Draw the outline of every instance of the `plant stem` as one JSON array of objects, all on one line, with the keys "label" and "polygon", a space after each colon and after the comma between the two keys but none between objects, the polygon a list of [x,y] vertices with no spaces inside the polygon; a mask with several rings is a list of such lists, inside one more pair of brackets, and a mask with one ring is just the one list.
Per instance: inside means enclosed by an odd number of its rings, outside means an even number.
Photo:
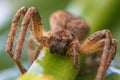
[{"label": "plant stem", "polygon": [[17,79],[20,80],[36,80],[40,79],[41,80],[45,79],[50,80],[75,80],[76,77],[80,69],[81,64],[82,60],[82,59],[83,58],[79,57],[79,64],[77,69],[75,69],[73,65],[73,61],[72,56],[60,56],[55,54],[51,54],[49,51],[49,49],[45,48],[41,51],[41,55],[39,55],[39,57],[34,62],[28,71],[24,75]]}]

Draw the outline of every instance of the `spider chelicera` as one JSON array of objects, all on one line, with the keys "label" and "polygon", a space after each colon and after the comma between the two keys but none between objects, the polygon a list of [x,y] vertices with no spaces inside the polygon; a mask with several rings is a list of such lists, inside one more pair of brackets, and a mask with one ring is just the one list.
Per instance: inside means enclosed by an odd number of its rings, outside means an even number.
[{"label": "spider chelicera", "polygon": [[[108,68],[116,53],[117,48],[117,44],[116,40],[112,38],[110,31],[105,29],[105,30],[98,31],[93,34],[86,39],[85,38],[85,37],[89,31],[89,27],[86,22],[82,19],[72,15],[69,13],[65,12],[61,10],[54,12],[50,18],[51,31],[50,29],[50,31],[46,33],[46,37],[43,33],[41,18],[36,8],[32,7],[28,9],[25,7],[23,7],[19,9],[13,19],[12,23],[11,28],[7,42],[6,49],[9,55],[17,65],[22,73],[26,72],[26,69],[21,65],[20,60],[21,55],[24,41],[27,29],[29,27],[32,34],[32,36],[28,42],[29,42],[29,47],[31,51],[30,51],[32,54],[32,46],[33,48],[32,42],[34,42],[36,40],[39,44],[38,48],[36,50],[32,56],[33,56],[32,61],[34,61],[37,57],[39,55],[40,51],[43,47],[47,47],[50,48],[50,52],[56,54],[65,56],[67,53],[67,55],[71,55],[73,58],[73,63],[75,68],[77,68],[78,62],[78,58],[79,54],[89,54],[97,52],[101,52],[101,56],[100,65],[95,80],[103,80],[105,74],[107,69]],[[22,22],[21,29],[19,37],[17,47],[16,45],[15,53],[12,49],[13,45],[14,37],[16,33],[18,25],[21,15],[24,15]]]}]

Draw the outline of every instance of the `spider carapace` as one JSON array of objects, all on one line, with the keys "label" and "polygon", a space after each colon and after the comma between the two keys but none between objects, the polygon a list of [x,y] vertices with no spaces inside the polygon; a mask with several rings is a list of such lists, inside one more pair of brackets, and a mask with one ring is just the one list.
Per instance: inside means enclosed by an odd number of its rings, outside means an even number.
[{"label": "spider carapace", "polygon": [[[112,38],[110,31],[106,29],[104,30],[98,31],[92,34],[92,35],[85,39],[85,37],[88,33],[89,31],[89,27],[87,23],[82,19],[75,16],[67,12],[65,12],[61,10],[59,10],[55,12],[51,15],[50,20],[51,30],[47,32],[45,32],[42,28],[42,23],[41,18],[36,8],[32,7],[28,9],[25,7],[23,7],[19,9],[13,19],[10,32],[9,35],[6,47],[6,50],[10,56],[17,65],[22,73],[26,72],[26,69],[22,66],[20,62],[20,58],[22,51],[24,41],[27,29],[29,27],[32,34],[32,36],[28,41],[29,51],[32,56],[31,61],[34,61],[37,57],[39,55],[40,51],[44,46],[50,48],[50,52],[54,54],[63,55],[71,55],[73,58],[73,63],[75,68],[77,68],[78,62],[78,58],[79,54],[88,54],[100,52],[101,54],[101,58],[96,78],[94,79],[97,80],[103,80],[105,73],[114,57],[116,53],[117,45],[117,44],[116,40]],[[21,15],[24,15],[22,22],[21,29],[19,37],[17,47],[16,45],[15,53],[12,49],[14,38],[15,35],[17,30],[18,25]],[[33,54],[33,42],[36,41],[38,42],[38,47]]]}]

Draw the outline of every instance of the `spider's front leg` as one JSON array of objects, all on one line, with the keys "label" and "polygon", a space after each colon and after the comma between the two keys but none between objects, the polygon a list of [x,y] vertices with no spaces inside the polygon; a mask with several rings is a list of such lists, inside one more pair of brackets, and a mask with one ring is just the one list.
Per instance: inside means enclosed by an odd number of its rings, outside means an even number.
[{"label": "spider's front leg", "polygon": [[[6,49],[11,58],[13,59],[19,68],[22,73],[26,72],[26,69],[21,65],[20,60],[21,55],[24,41],[27,29],[29,24],[30,24],[30,29],[34,37],[38,42],[42,42],[41,44],[45,42],[44,38],[43,40],[44,37],[42,35],[42,27],[41,18],[37,10],[33,7],[29,8],[28,10],[24,7],[19,10],[18,11],[13,19],[13,23],[12,24],[10,33],[8,39],[6,47]],[[20,34],[19,36],[18,43],[15,50],[15,55],[14,52],[12,50],[13,43],[14,39],[14,37],[16,33],[17,28],[20,17],[22,14],[25,14],[24,19],[23,17],[22,24]]]},{"label": "spider's front leg", "polygon": [[15,60],[13,59],[14,53],[12,48],[13,46],[14,37],[16,33],[18,25],[21,15],[25,15],[26,11],[27,13],[27,8],[25,7],[23,7],[19,9],[16,14],[13,18],[12,25],[11,26],[11,30],[9,34],[8,40],[7,41],[6,50],[9,55],[13,60],[14,61],[15,61],[15,62],[19,68],[22,73],[26,72],[26,70],[21,64],[19,60],[17,61]]},{"label": "spider's front leg", "polygon": [[100,64],[97,74],[96,78],[94,79],[97,80],[103,80],[105,75],[106,71],[108,68],[116,53],[117,45],[117,44],[116,40],[112,39],[112,37],[110,33],[110,31],[106,30],[101,30],[103,31],[99,31],[90,36],[90,37],[83,42],[80,46],[80,50],[78,50],[82,53],[80,54],[88,54],[96,52],[100,52],[98,51],[102,52]]}]

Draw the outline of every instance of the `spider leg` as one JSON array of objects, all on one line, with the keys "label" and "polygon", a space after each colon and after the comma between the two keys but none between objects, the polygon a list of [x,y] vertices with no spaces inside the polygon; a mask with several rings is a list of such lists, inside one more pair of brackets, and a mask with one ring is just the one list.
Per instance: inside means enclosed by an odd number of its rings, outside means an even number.
[{"label": "spider leg", "polygon": [[100,65],[98,70],[97,75],[95,79],[96,80],[103,80],[103,79],[105,75],[106,71],[114,57],[116,52],[117,44],[115,40],[113,39],[112,38],[110,32],[107,30],[101,30],[103,31],[99,31],[90,36],[90,37],[83,42],[80,46],[80,50],[81,54],[90,54],[96,52],[102,51],[101,59],[100,61]]},{"label": "spider leg", "polygon": [[12,50],[13,45],[14,37],[16,33],[18,25],[21,15],[25,15],[25,14],[27,10],[27,8],[26,7],[22,7],[22,8],[18,10],[16,14],[13,18],[13,19],[12,23],[11,28],[7,42],[6,49],[6,50],[9,55],[13,60],[14,61],[15,61],[15,62],[19,68],[22,73],[26,72],[26,69],[21,65],[20,61],[16,61],[13,59],[13,54],[14,52]]},{"label": "spider leg", "polygon": [[73,60],[74,66],[76,69],[78,66],[78,59],[79,53],[78,48],[79,40],[73,40],[69,45],[69,46],[67,50],[68,55],[69,55],[73,56]]},{"label": "spider leg", "polygon": [[[13,19],[13,21],[11,31],[9,35],[8,41],[6,49],[8,53],[12,58],[18,66],[20,70],[22,73],[26,72],[26,71],[21,64],[20,61],[21,54],[22,50],[25,37],[28,26],[29,25],[30,25],[30,29],[33,35],[38,42],[41,42],[42,38],[42,27],[41,18],[37,10],[38,9],[36,9],[33,7],[32,7],[27,10],[25,9],[27,8],[22,7],[24,8],[22,8],[19,10],[18,11],[16,14],[16,15]],[[16,28],[18,24],[20,16],[24,13],[26,15],[23,17],[21,29],[19,36],[18,43],[15,50],[15,54],[13,55],[12,51],[12,47],[14,38],[17,28]]]},{"label": "spider leg", "polygon": [[[103,73],[107,73],[106,72],[108,68],[115,56],[117,49],[117,41],[113,39],[112,41],[111,48],[109,52],[109,56],[106,62],[107,62],[106,65],[106,66]],[[99,75],[100,71],[98,74],[98,79],[99,77]],[[96,78],[96,80],[97,80],[97,79]]]},{"label": "spider leg", "polygon": [[38,48],[33,55],[33,59],[34,61],[37,57],[39,53],[43,46],[46,46],[47,47],[49,42],[49,38],[43,36],[42,31],[42,25],[41,18],[37,10],[38,9],[33,8],[35,7],[30,7],[32,8],[29,8],[24,18],[23,18],[21,31],[19,39],[18,44],[16,48],[16,55],[15,53],[14,58],[15,60],[19,60],[20,58],[23,45],[24,40],[26,33],[26,31],[29,24],[30,28],[30,29],[34,38],[38,41],[36,42],[40,42],[40,44]]},{"label": "spider leg", "polygon": [[19,37],[17,46],[16,47],[15,55],[14,56],[14,60],[19,60],[21,56],[21,52],[22,50],[25,37],[28,26],[31,20],[33,21],[33,25],[32,30],[30,27],[32,34],[33,32],[33,36],[35,36],[35,38],[39,41],[42,37],[42,33],[41,28],[42,24],[41,23],[41,19],[37,10],[33,7],[29,8],[22,21],[22,25],[21,30]]},{"label": "spider leg", "polygon": [[[27,45],[30,46],[28,47],[32,50],[32,54],[33,53],[31,56],[32,62],[37,58],[40,53],[41,50],[44,46],[47,47],[49,46],[49,39],[50,38],[44,37],[48,35],[47,34],[46,30],[42,29],[42,26],[41,17],[40,17],[38,12],[34,13],[36,14],[33,14],[32,18],[30,20],[30,26],[29,24],[30,28],[30,29],[32,33],[33,37],[30,42],[32,41],[32,43]],[[38,45],[39,43],[38,47],[34,52],[34,54],[33,51],[32,47],[33,49],[33,43],[35,42],[36,39],[38,43],[39,41]],[[33,9],[37,10],[34,8],[33,8]]]},{"label": "spider leg", "polygon": [[45,47],[49,47],[50,41],[48,37],[43,37],[40,43],[33,56],[34,61],[38,56],[39,55],[42,48]]},{"label": "spider leg", "polygon": [[[100,52],[97,52],[99,53],[91,56],[92,57],[87,58],[87,59],[84,64],[85,68],[84,66],[83,69],[81,69],[78,75],[79,76],[91,74],[96,68],[98,68],[100,60],[101,53],[102,51],[99,50],[101,50],[104,45],[105,39],[103,39],[99,41],[95,44],[97,45],[92,46],[93,49],[96,49],[91,51],[95,52],[93,51],[97,50],[95,51],[100,51]],[[84,55],[85,50],[83,53]],[[94,48],[97,47],[97,49]],[[86,52],[85,54],[87,54]]]},{"label": "spider leg", "polygon": [[[117,42],[114,40],[113,40],[111,45],[111,49],[109,50],[110,49],[106,49],[109,47],[104,47],[104,49],[103,53],[101,57],[103,57],[101,59],[100,66],[98,70],[97,76],[96,76],[95,80],[103,80],[103,79],[108,68],[114,58],[115,54],[116,54],[117,46]],[[103,61],[107,60],[106,61],[106,62]]]},{"label": "spider leg", "polygon": [[15,34],[16,34],[17,29],[18,25],[21,15],[24,15],[26,13],[27,9],[26,7],[23,7],[19,9],[16,14],[13,18],[13,19],[12,23],[11,28],[7,42],[6,49],[6,50],[11,57],[13,57],[12,48]]},{"label": "spider leg", "polygon": [[[27,42],[28,42],[29,60],[30,60],[30,63],[33,63],[33,62],[37,58],[40,53],[41,50],[43,47],[49,47],[49,45],[48,45],[50,42],[49,38],[46,37],[42,37],[42,38],[39,44],[39,43],[35,41],[34,37],[33,36],[30,36],[30,37]],[[38,44],[38,48],[35,51],[34,44],[35,42]],[[44,30],[43,30],[43,34],[46,36],[47,34],[46,32],[44,32]],[[45,33],[45,34],[44,33]]]}]

